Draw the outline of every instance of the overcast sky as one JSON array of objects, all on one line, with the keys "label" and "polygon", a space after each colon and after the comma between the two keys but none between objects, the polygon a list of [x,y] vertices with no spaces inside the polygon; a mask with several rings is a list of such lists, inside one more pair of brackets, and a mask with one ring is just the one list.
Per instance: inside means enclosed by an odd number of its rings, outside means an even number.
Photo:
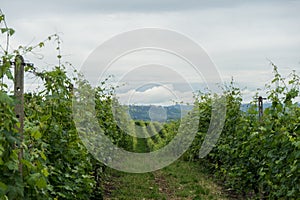
[{"label": "overcast sky", "polygon": [[[31,0],[27,1],[3,0],[0,5],[9,26],[14,28],[16,32],[11,43],[11,48],[17,48],[20,44],[28,45],[37,43],[53,33],[60,33],[62,40],[62,52],[64,61],[70,61],[78,70],[82,67],[89,55],[100,45],[114,36],[127,31],[143,28],[151,27],[172,30],[186,36],[201,46],[215,65],[223,81],[228,83],[232,77],[243,90],[245,101],[249,100],[258,87],[263,88],[265,83],[272,79],[272,67],[269,60],[277,64],[281,73],[286,74],[294,70],[300,71],[300,1],[239,1],[225,0],[221,1],[175,0],[148,1],[144,0],[83,0],[65,1],[59,0],[45,1]],[[112,67],[110,72],[116,74],[115,80],[126,84],[118,93],[125,103],[160,104],[169,104],[174,100],[188,101],[193,93],[182,84],[180,77],[169,75],[173,68],[184,69],[188,74],[183,75],[194,88],[201,89],[205,86],[203,79],[189,76],[187,64],[181,60],[164,52],[141,51],[133,53],[121,59]],[[54,44],[50,43],[41,53],[45,57],[42,62],[37,60],[37,55],[27,56],[26,59],[38,64],[40,69],[48,68],[56,62]],[[139,67],[132,72],[135,76],[130,75],[123,66],[134,66],[148,65],[153,70],[153,74],[144,67]],[[138,81],[131,77],[142,77]],[[165,70],[164,66],[169,67],[169,71]],[[154,65],[150,66],[152,60]],[[119,77],[123,77],[122,82]]]}]

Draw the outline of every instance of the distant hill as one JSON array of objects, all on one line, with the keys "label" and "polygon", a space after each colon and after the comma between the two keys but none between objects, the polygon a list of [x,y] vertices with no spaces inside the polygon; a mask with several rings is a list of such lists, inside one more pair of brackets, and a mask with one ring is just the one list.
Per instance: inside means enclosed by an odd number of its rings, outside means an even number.
[{"label": "distant hill", "polygon": [[[192,105],[185,105],[176,104],[176,105],[168,106],[164,106],[142,105],[132,105],[126,106],[132,119],[135,120],[151,121],[166,122],[180,119],[183,116],[189,112],[193,107]],[[241,108],[240,106],[241,111],[245,112],[249,109],[250,105],[249,103],[248,103],[241,104]],[[263,108],[265,109],[271,106],[273,104],[269,103],[264,103]]]},{"label": "distant hill", "polygon": [[[249,108],[250,107],[250,103],[245,103],[247,104],[242,104],[240,108],[242,111],[246,112]],[[263,105],[263,109],[265,109],[272,106],[272,104],[270,103],[264,103]]]},{"label": "distant hill", "polygon": [[[241,110],[245,112],[249,109],[250,105],[249,103],[247,104],[242,104],[241,106]],[[268,108],[272,106],[272,103],[264,103],[263,106],[264,111],[267,107]],[[295,104],[299,105],[297,106],[300,106],[300,102]]]},{"label": "distant hill", "polygon": [[163,106],[143,105],[129,105],[128,108],[129,113],[132,119],[136,120],[151,121],[156,121],[163,122],[175,120],[179,119],[192,109],[192,106],[175,104],[177,105],[167,106]]}]

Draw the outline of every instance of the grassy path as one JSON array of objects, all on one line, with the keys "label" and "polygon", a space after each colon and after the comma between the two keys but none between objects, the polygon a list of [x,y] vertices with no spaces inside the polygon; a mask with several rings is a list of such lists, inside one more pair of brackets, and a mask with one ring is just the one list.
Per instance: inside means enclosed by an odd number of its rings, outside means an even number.
[{"label": "grassy path", "polygon": [[[166,168],[152,172],[140,174],[134,174],[117,171],[109,168],[106,172],[107,175],[104,181],[104,199],[122,199],[126,200],[141,199],[165,199],[169,200],[185,199],[189,200],[190,199],[228,199],[220,187],[205,173],[205,169],[197,162],[189,162],[178,160]],[[134,152],[148,152],[149,150],[147,143],[147,139],[143,138],[137,138]]]},{"label": "grassy path", "polygon": [[[126,199],[130,200],[137,199],[166,199],[170,200],[183,199],[229,199],[222,188],[216,184],[214,180],[209,176],[204,167],[197,162],[188,162],[179,159],[172,164],[160,170],[152,172],[140,174],[125,173],[108,168],[106,171],[106,175],[104,182],[104,199]],[[153,143],[153,138],[143,138],[133,137],[133,150],[138,153],[149,152]],[[142,135],[149,136],[149,130],[150,130],[155,132],[155,127],[145,127],[142,121],[139,126],[135,126],[135,133],[141,133]],[[157,138],[158,141],[161,138]]]},{"label": "grassy path", "polygon": [[145,138],[137,138],[137,145],[135,150],[134,148],[135,152],[139,153],[148,152],[149,152],[149,148],[147,146],[147,142]]},{"label": "grassy path", "polygon": [[170,200],[183,199],[228,199],[222,191],[221,187],[214,183],[214,181],[204,173],[204,169],[197,163],[182,161],[179,160],[171,165],[163,169],[152,172],[140,174],[133,174],[121,172],[112,169],[108,169],[108,176],[105,181],[105,199],[166,199]]},{"label": "grassy path", "polygon": [[[134,151],[134,152],[141,153],[145,152],[149,152],[149,148],[147,144],[147,138],[135,138],[137,141],[137,143],[135,147],[133,147]],[[134,128],[136,128],[135,132],[143,132],[143,135],[146,135],[147,134],[146,129],[144,126],[137,126]]]}]

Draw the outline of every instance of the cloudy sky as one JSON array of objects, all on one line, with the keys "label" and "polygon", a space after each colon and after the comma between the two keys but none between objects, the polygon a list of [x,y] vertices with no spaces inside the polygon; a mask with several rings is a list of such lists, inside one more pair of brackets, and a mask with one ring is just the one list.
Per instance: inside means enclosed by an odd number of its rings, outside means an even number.
[{"label": "cloudy sky", "polygon": [[[300,1],[266,1],[238,1],[228,0],[212,1],[190,0],[185,1],[175,0],[150,1],[142,0],[85,0],[63,1],[54,0],[45,2],[36,0],[23,1],[19,0],[3,0],[0,5],[1,10],[5,13],[8,25],[16,30],[10,45],[12,49],[22,45],[34,45],[54,33],[60,34],[62,41],[62,50],[63,60],[71,62],[77,69],[81,69],[96,49],[103,43],[122,33],[143,28],[156,28],[170,30],[185,36],[199,45],[215,65],[220,76],[224,82],[230,82],[231,76],[242,89],[245,101],[249,101],[257,88],[263,88],[265,83],[272,79],[272,68],[270,60],[276,64],[282,74],[287,74],[293,70],[300,71]],[[118,90],[118,95],[124,103],[147,104],[169,104],[173,101],[190,101],[193,89],[202,89],[207,86],[205,77],[195,73],[190,65],[180,57],[165,51],[143,49],[122,56],[112,63],[106,74],[115,74],[113,81],[125,85]],[[36,65],[40,69],[48,69],[56,63],[55,56],[55,45],[50,42],[43,51],[37,50],[36,55],[29,55],[25,58]],[[179,45],[178,40],[174,40],[175,47]],[[42,61],[38,59],[41,55],[45,56]],[[124,46],[123,42],[119,41],[120,46]],[[35,87],[37,83],[29,83]]]}]

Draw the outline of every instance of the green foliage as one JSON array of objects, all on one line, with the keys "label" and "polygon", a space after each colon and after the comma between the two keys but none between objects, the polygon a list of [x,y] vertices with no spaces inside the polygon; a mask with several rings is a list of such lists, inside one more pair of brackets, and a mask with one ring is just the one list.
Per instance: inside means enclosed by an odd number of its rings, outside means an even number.
[{"label": "green foliage", "polygon": [[45,172],[48,176],[48,185],[47,189],[48,194],[51,198],[66,199],[86,199],[91,197],[95,188],[96,183],[92,174],[93,168],[91,161],[91,157],[81,142],[77,134],[75,125],[72,119],[72,85],[71,80],[67,77],[66,73],[62,67],[56,67],[51,71],[37,74],[44,82],[44,90],[35,94],[27,95],[26,104],[26,114],[32,124],[30,127],[35,127],[30,132],[30,136],[42,142],[31,145],[43,152],[41,155],[45,160],[47,168]]},{"label": "green foliage", "polygon": [[[235,190],[246,196],[252,194],[252,197],[274,199],[282,198],[297,199],[300,194],[299,180],[300,176],[300,165],[299,161],[300,151],[299,147],[300,141],[299,133],[300,115],[300,105],[293,100],[299,96],[299,76],[294,72],[286,79],[282,78],[274,64],[274,79],[271,83],[267,85],[268,93],[268,101],[272,101],[272,107],[265,109],[262,120],[258,120],[257,103],[255,99],[251,104],[251,106],[246,113],[240,110],[241,100],[241,95],[239,89],[231,85],[225,88],[224,93],[227,98],[226,108],[227,106],[226,120],[224,128],[216,146],[205,159],[211,163],[210,167],[217,176],[223,181],[226,186]],[[195,160],[209,125],[210,118],[212,97],[208,94],[203,94],[198,99],[200,111],[200,120],[199,131],[197,137],[186,156]]]},{"label": "green foliage", "polygon": [[0,198],[6,197],[10,199],[19,199],[23,197],[24,193],[23,194],[24,183],[22,182],[18,168],[18,157],[19,149],[15,148],[16,146],[20,144],[19,138],[15,126],[18,122],[15,117],[14,110],[14,100],[3,91],[0,91],[0,152]]},{"label": "green foliage", "polygon": [[[16,102],[14,98],[8,95],[8,88],[3,80],[8,79],[13,80],[11,63],[15,62],[15,57],[21,53],[25,55],[37,48],[42,48],[45,42],[50,40],[53,36],[58,43],[60,38],[56,34],[35,46],[21,47],[11,53],[7,51],[8,47],[2,49],[1,55],[0,76],[2,80],[0,86],[0,199],[97,199],[102,198],[101,189],[101,174],[103,170],[103,166],[93,159],[91,155],[86,150],[78,136],[72,117],[72,106],[73,88],[72,79],[67,76],[64,66],[61,63],[52,70],[39,72],[34,66],[25,66],[25,71],[34,75],[43,82],[43,90],[38,92],[25,94],[24,98],[25,104],[24,138],[21,140],[16,128],[20,125],[15,115],[14,109]],[[8,28],[1,13],[0,18],[0,22],[4,22],[5,27],[1,29],[2,34],[8,34],[7,41],[14,31]],[[18,156],[22,147],[24,153],[22,158]],[[23,167],[21,176],[19,168],[20,163]]]},{"label": "green foliage", "polygon": [[10,36],[14,34],[16,32],[11,28],[2,28],[0,29],[2,34],[4,33],[8,33]]}]

